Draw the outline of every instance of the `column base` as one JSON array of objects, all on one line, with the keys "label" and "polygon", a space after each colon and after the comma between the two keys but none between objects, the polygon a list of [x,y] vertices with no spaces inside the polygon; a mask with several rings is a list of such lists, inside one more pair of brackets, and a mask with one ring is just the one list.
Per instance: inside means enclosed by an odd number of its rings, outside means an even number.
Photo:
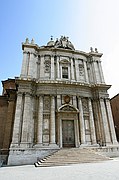
[{"label": "column base", "polygon": [[42,143],[38,143],[34,145],[34,147],[39,148],[43,147],[43,144]]},{"label": "column base", "polygon": [[81,144],[80,147],[99,147],[99,144]]},{"label": "column base", "polygon": [[51,143],[50,142],[49,147],[55,148],[59,148],[59,146],[55,143]]},{"label": "column base", "polygon": [[32,148],[33,146],[33,144],[31,143],[22,142],[19,147],[22,148]]}]

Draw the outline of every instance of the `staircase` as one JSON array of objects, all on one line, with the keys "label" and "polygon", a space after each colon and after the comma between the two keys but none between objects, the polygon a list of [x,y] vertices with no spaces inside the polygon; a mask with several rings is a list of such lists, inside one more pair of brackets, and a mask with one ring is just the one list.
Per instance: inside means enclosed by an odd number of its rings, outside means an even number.
[{"label": "staircase", "polygon": [[50,156],[46,157],[45,158],[41,160],[36,163],[34,163],[35,167],[43,167],[58,166],[62,166],[72,164],[86,163],[97,162],[108,160],[111,159],[103,155],[99,154],[93,150],[92,149],[84,148],[81,149],[77,148],[64,148],[56,152]]}]

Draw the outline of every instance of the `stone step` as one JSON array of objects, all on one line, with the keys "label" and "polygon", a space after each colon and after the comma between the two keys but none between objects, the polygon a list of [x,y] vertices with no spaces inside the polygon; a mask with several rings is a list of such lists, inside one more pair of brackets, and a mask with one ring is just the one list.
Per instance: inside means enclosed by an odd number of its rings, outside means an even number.
[{"label": "stone step", "polygon": [[86,163],[93,162],[97,162],[107,160],[109,160],[109,158],[103,155],[99,154],[93,150],[86,148],[82,149],[78,148],[71,148],[69,149],[62,149],[56,152],[52,155],[45,158],[41,160],[36,163],[35,164],[36,167],[40,167],[55,166],[59,166],[71,164]]}]

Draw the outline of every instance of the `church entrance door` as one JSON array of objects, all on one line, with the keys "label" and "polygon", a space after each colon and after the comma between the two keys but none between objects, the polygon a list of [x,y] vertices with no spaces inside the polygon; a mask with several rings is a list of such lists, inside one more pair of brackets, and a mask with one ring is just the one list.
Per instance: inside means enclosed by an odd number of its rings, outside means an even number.
[{"label": "church entrance door", "polygon": [[75,139],[74,124],[74,120],[63,120],[62,123],[62,139],[63,147],[74,147],[75,145]]}]

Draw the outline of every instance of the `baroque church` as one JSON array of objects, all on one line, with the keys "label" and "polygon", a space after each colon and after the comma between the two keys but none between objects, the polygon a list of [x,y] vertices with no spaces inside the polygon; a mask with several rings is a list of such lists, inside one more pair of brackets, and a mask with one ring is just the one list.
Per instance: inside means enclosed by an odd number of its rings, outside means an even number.
[{"label": "baroque church", "polygon": [[96,47],[94,51],[92,47],[89,53],[78,50],[75,50],[74,45],[70,42],[68,37],[62,36],[59,39],[53,40],[53,38],[48,42],[46,46],[39,46],[35,44],[33,39],[29,43],[28,37],[24,43],[22,43],[23,57],[21,72],[20,76],[15,78],[15,83],[17,87],[17,96],[14,119],[12,137],[9,150],[8,165],[29,164],[36,162],[38,158],[42,158],[59,149],[64,148],[82,148],[93,147],[97,148],[110,147],[112,148],[118,145],[116,137],[109,97],[107,90],[111,87],[105,83],[101,62],[102,53],[99,53]]}]

